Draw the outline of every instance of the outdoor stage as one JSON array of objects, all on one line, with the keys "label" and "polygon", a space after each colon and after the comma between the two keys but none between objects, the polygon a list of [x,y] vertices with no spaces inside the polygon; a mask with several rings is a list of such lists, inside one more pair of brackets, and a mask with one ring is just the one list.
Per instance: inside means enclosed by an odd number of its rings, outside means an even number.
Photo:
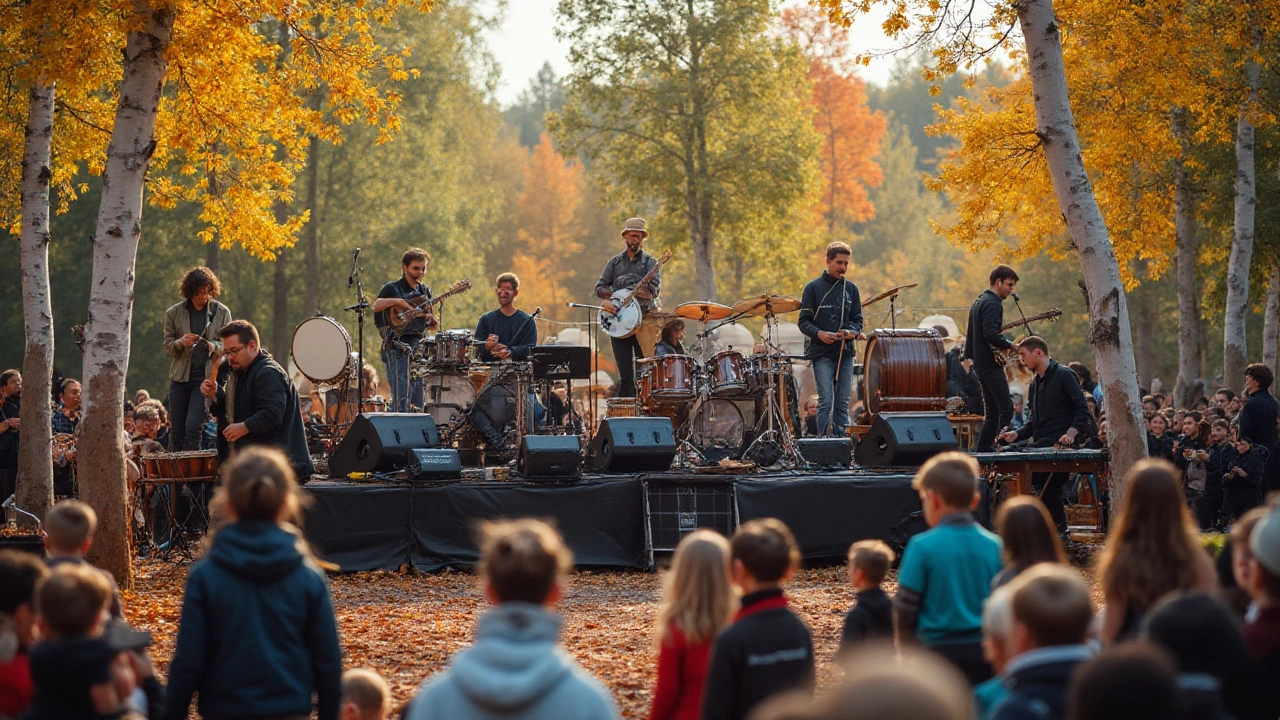
[{"label": "outdoor stage", "polygon": [[655,554],[670,553],[686,532],[703,526],[731,534],[741,521],[772,516],[785,522],[795,535],[807,563],[842,562],[851,542],[875,537],[898,545],[924,525],[912,514],[921,509],[916,492],[911,489],[912,469],[899,470],[812,473],[767,473],[737,476],[654,473],[635,475],[591,475],[569,482],[479,482],[457,481],[418,485],[312,481],[306,487],[315,500],[306,517],[305,534],[319,555],[345,572],[392,569],[407,565],[425,571],[471,566],[479,558],[473,536],[476,520],[521,517],[552,518],[572,550],[578,568],[651,568]]}]

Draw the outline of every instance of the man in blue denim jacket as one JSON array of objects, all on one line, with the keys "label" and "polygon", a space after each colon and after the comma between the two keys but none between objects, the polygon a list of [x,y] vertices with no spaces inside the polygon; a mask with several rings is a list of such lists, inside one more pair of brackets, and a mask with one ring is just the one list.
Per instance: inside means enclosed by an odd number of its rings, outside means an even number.
[{"label": "man in blue denim jacket", "polygon": [[844,437],[849,421],[848,413],[852,384],[854,353],[854,340],[862,338],[863,317],[859,289],[845,278],[851,256],[851,248],[843,242],[833,242],[826,249],[826,272],[806,285],[802,295],[799,328],[806,337],[805,356],[811,361],[819,400],[817,419],[818,434]]}]

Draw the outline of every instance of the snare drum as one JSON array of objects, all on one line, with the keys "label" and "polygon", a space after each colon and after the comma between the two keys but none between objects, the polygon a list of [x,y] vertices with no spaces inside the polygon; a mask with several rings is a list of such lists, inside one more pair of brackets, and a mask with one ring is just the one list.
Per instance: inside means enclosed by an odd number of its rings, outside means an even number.
[{"label": "snare drum", "polygon": [[689,355],[667,355],[661,357],[653,358],[650,364],[651,370],[645,376],[648,382],[648,395],[654,402],[661,403],[673,402],[677,403],[692,400],[696,394],[694,384],[695,360]]},{"label": "snare drum", "polygon": [[434,359],[435,365],[455,367],[468,365],[470,361],[472,342],[472,332],[468,330],[462,330],[454,329],[437,334]]},{"label": "snare drum", "polygon": [[357,371],[350,338],[344,327],[334,319],[326,316],[315,316],[305,320],[296,327],[292,340],[291,353],[295,365],[302,374],[317,385],[333,385]]},{"label": "snare drum", "polygon": [[708,362],[708,368],[710,373],[711,395],[719,397],[726,396],[737,396],[746,393],[748,388],[746,380],[744,357],[740,352],[733,350],[724,350],[712,356]]}]

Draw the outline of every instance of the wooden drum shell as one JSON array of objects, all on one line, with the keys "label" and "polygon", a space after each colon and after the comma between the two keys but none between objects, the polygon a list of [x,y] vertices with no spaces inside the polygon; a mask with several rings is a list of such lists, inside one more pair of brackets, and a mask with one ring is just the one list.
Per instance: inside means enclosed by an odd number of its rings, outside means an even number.
[{"label": "wooden drum shell", "polygon": [[940,411],[946,408],[946,367],[945,350],[940,335],[933,329],[908,328],[895,330],[878,329],[871,334],[866,349],[864,364],[864,397],[867,410],[872,413],[902,411]]}]

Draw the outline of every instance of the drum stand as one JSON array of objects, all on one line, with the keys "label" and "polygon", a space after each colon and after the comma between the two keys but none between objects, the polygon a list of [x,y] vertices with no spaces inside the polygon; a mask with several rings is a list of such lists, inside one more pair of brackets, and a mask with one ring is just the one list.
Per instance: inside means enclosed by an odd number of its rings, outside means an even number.
[{"label": "drum stand", "polygon": [[688,418],[677,430],[676,437],[684,436],[676,449],[675,468],[684,470],[691,467],[704,466],[708,464],[706,456],[693,441],[694,424],[698,417],[698,413],[709,396],[706,392],[700,392],[690,410]]},{"label": "drum stand", "polygon": [[[752,460],[757,453],[763,453],[773,449],[780,450],[780,456],[768,465],[779,465],[790,468],[802,466],[808,463],[801,454],[785,421],[782,417],[776,398],[776,389],[770,386],[766,392],[766,402],[765,409],[756,424],[755,433],[756,437],[742,454],[743,459]],[[767,465],[761,461],[762,466]]]}]

